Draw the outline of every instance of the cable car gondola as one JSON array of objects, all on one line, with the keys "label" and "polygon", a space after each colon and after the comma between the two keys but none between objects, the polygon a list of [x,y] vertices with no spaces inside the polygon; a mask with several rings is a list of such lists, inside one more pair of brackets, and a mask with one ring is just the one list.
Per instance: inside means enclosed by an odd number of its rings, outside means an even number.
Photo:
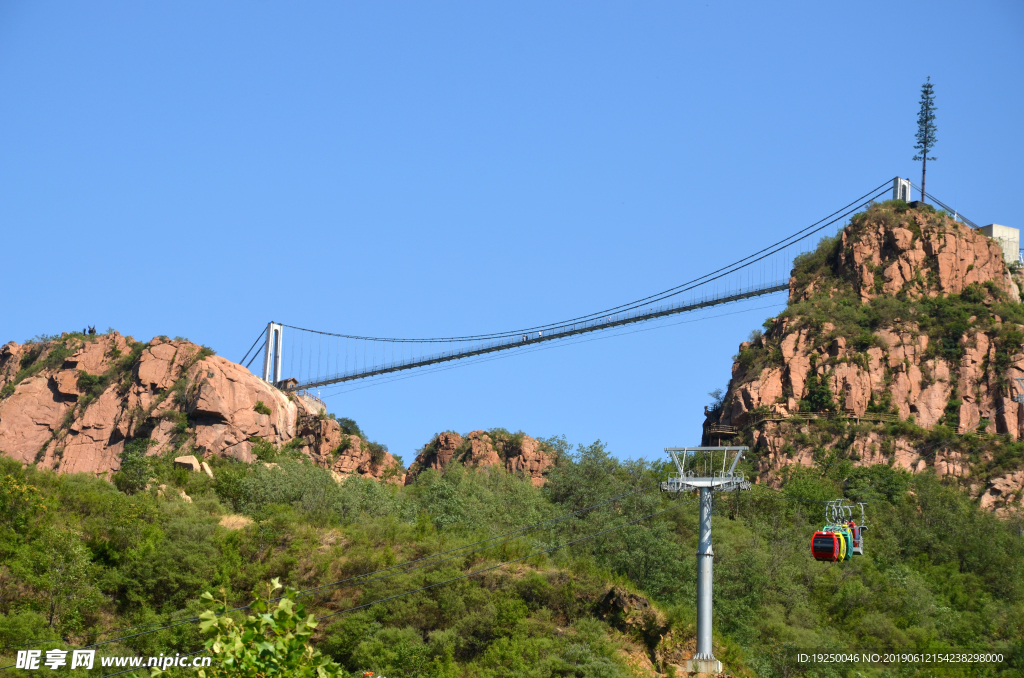
[{"label": "cable car gondola", "polygon": [[836,528],[836,532],[842,537],[844,544],[842,560],[849,561],[852,557],[853,553],[852,536],[849,530],[843,525]]},{"label": "cable car gondola", "polygon": [[842,540],[840,536],[833,532],[823,531],[814,532],[812,539],[812,554],[815,559],[820,561],[835,562],[840,559],[841,553]]},{"label": "cable car gondola", "polygon": [[863,555],[863,533],[867,528],[862,525],[858,525],[852,521],[847,524],[852,536],[852,551],[853,555]]},{"label": "cable car gondola", "polygon": [[[859,525],[849,519],[852,515],[852,506],[844,506],[841,499],[828,502],[826,509],[826,525],[812,536],[811,549],[812,555],[816,560],[828,562],[848,561],[855,555],[863,555],[863,533],[867,528],[863,524]],[[861,502],[862,522],[864,510]]]}]

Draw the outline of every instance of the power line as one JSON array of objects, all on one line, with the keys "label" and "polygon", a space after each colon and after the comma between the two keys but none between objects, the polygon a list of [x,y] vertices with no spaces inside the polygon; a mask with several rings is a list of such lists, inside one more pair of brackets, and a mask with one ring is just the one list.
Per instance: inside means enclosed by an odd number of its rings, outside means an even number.
[{"label": "power line", "polygon": [[[330,613],[316,618],[317,621],[366,608],[379,604],[434,588],[439,586],[474,577],[506,566],[512,564],[526,560],[530,558],[549,553],[616,531],[639,523],[677,509],[692,502],[697,498],[694,498],[679,502],[676,505],[621,524],[592,533],[567,542],[543,549],[532,552],[524,556],[507,560],[485,568],[471,572],[439,582],[382,598],[366,603]],[[643,489],[638,489],[623,494],[587,508],[573,513],[589,510],[641,491]],[[783,496],[783,498],[793,500],[819,504],[826,504],[829,502],[822,502],[799,497]],[[105,674],[103,678],[107,678],[129,672],[132,669],[111,674]],[[318,587],[318,589],[312,589],[302,592],[296,593],[297,597],[304,595],[308,595],[310,591],[318,590],[325,587]],[[246,606],[235,608],[224,613],[224,614],[245,609],[251,606]],[[203,651],[204,647],[183,656],[191,656]],[[494,537],[486,540],[482,540],[473,544],[476,544],[485,542],[498,538]],[[281,599],[285,596],[277,597],[266,602],[273,602]],[[376,572],[383,572],[398,566],[394,566],[380,570]],[[520,529],[506,534],[512,534],[529,528]],[[536,525],[538,526],[552,521],[545,521]],[[85,646],[86,648],[98,646],[97,644],[92,646]],[[1,668],[10,668],[14,665]],[[568,516],[573,514],[566,514]],[[349,579],[354,579],[359,577]]]},{"label": "power line", "polygon": [[[779,283],[769,287],[737,292],[726,283],[724,296],[717,286],[712,297],[690,304],[678,304],[627,313],[621,310],[605,319],[575,322],[567,321],[562,326],[549,326],[548,334],[538,330],[536,339],[528,340],[530,344],[563,340],[571,336],[603,330],[665,316],[784,290],[789,284]],[[351,373],[328,376],[313,382],[302,383],[299,388],[320,387],[332,384],[417,368],[522,347],[524,343],[509,341],[522,330],[510,333],[490,335],[491,343],[454,351],[443,351],[415,361],[396,364],[384,364],[378,369],[375,363],[372,369],[363,368],[362,372],[357,370]],[[867,201],[811,232],[816,232],[842,219],[886,191],[874,195]],[[363,338],[363,344],[367,341],[396,342],[419,342],[430,343],[426,340]],[[307,333],[311,336],[354,336],[350,335],[335,335],[289,326]],[[682,293],[691,288],[685,288],[659,296],[659,301]],[[704,281],[710,282],[741,271],[742,267]],[[778,254],[779,250],[753,259],[750,263]],[[635,308],[651,302],[647,300],[630,307]],[[523,334],[524,341],[528,335]]]},{"label": "power line", "polygon": [[[462,558],[477,552],[509,543],[514,539],[513,535],[519,535],[539,529],[546,525],[561,522],[575,516],[588,512],[630,496],[649,490],[655,483],[649,482],[638,488],[628,491],[589,507],[583,508],[546,521],[512,531],[486,539],[408,562],[350,578],[298,593],[297,597],[316,594],[315,592],[358,579],[357,584],[361,585],[373,581],[378,581],[426,567],[432,566],[458,558]],[[362,579],[371,575],[384,572],[433,558],[437,556],[457,552],[473,546],[502,538],[498,544],[478,548],[468,552],[450,556],[441,560],[422,564],[415,567],[388,575],[371,579]]]}]

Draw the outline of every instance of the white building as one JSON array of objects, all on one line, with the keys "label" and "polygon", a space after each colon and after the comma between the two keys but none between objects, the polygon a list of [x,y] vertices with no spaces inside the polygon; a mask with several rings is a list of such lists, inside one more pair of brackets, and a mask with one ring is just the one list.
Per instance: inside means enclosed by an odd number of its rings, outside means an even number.
[{"label": "white building", "polygon": [[1005,262],[1008,264],[1020,261],[1020,242],[1019,229],[995,224],[990,224],[979,229],[981,233],[998,241],[1002,248]]}]

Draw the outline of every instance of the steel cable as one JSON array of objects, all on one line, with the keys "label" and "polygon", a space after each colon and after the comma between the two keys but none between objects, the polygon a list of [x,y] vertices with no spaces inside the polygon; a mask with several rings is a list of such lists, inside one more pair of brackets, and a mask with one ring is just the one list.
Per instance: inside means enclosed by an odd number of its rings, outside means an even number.
[{"label": "steel cable", "polygon": [[750,255],[702,276],[650,296],[597,312],[562,321],[516,330],[477,335],[412,339],[374,337],[355,335],[338,334],[290,326],[305,331],[367,340],[402,342],[459,342],[511,337],[520,334],[562,326],[613,313],[631,310],[658,301],[669,298],[699,285],[717,280],[746,266],[766,258],[765,253],[769,256],[823,229],[889,190],[885,188],[891,180],[888,180],[878,187],[866,193],[859,198],[811,225],[781,240]]}]

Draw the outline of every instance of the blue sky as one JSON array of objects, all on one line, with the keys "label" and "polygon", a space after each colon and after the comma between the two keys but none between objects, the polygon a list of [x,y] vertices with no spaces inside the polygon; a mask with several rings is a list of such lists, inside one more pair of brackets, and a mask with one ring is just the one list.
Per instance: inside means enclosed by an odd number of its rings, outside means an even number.
[{"label": "blue sky", "polygon": [[[979,223],[1024,226],[1021,113],[1024,97],[1024,5],[1018,2],[931,3],[337,3],[63,3],[0,2],[0,221],[4,246],[0,343],[96,325],[146,340],[157,334],[188,336],[237,361],[269,320],[342,333],[393,336],[474,334],[540,324],[605,308],[673,286],[742,256],[815,221],[897,173],[920,182],[912,147],[920,84],[931,75],[939,106],[937,162],[929,166],[928,190]],[[666,445],[696,444],[708,391],[726,385],[737,344],[785,301],[779,295],[664,323],[656,328],[385,383],[362,382],[326,395],[331,411],[351,418],[408,462],[435,431],[502,427],[539,436],[563,434],[573,443],[603,439],[618,457],[658,457]]]}]

